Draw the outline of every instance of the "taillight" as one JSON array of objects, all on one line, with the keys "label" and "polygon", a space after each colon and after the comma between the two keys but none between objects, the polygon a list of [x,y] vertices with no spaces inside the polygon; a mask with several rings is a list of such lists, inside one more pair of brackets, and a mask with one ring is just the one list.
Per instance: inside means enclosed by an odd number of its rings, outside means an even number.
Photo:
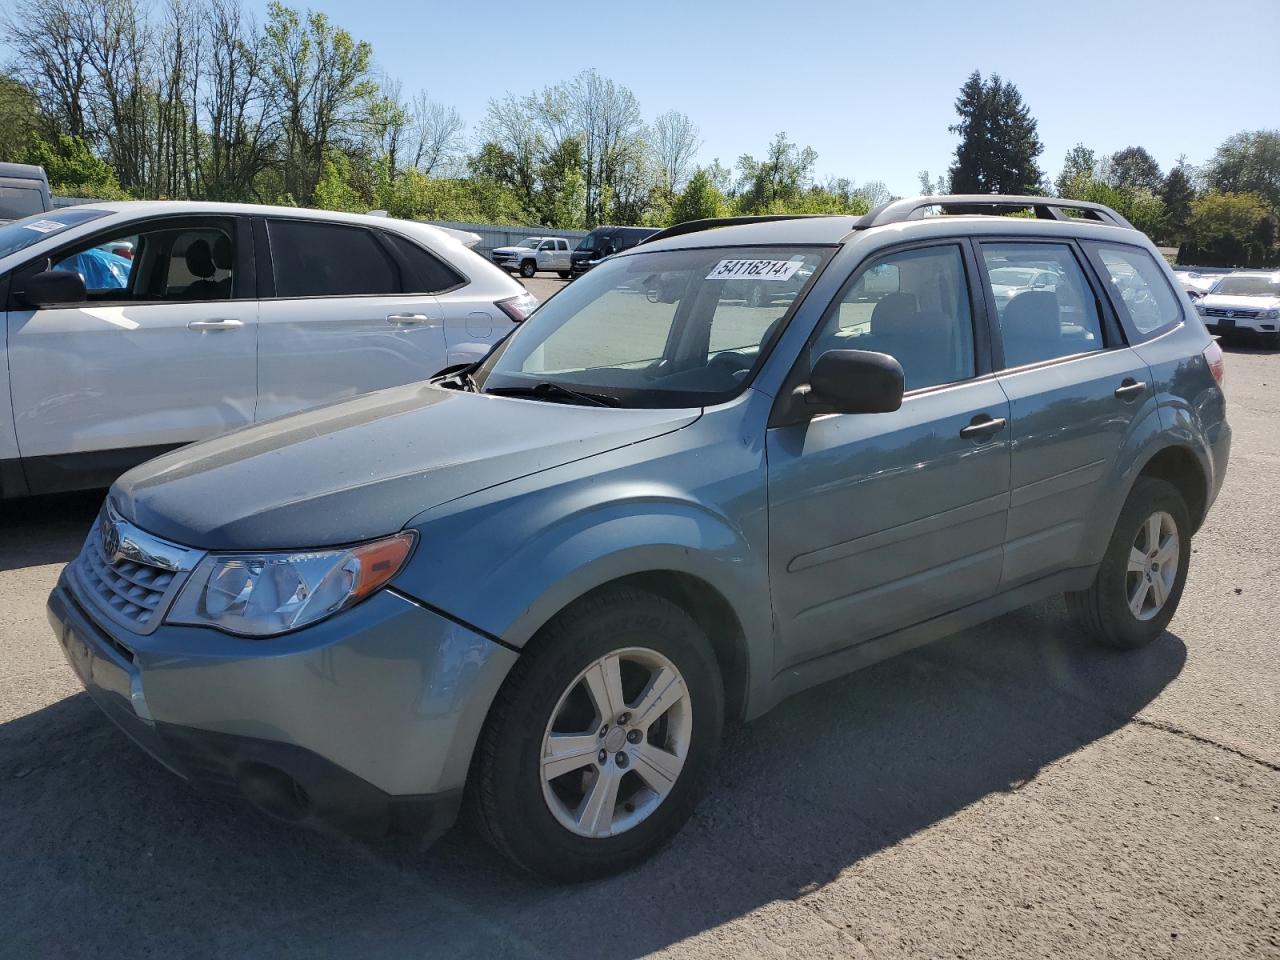
[{"label": "taillight", "polygon": [[1214,341],[1204,349],[1203,354],[1214,378],[1220,388],[1225,388],[1225,362],[1223,353],[1218,343]]},{"label": "taillight", "polygon": [[515,323],[519,323],[526,319],[538,305],[538,299],[528,292],[515,297],[498,301],[494,304]]}]

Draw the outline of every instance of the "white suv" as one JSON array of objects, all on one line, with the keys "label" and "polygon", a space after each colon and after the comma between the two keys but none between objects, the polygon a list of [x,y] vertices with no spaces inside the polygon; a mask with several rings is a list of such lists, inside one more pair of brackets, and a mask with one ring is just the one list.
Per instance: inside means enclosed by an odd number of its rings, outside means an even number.
[{"label": "white suv", "polygon": [[1226,336],[1239,333],[1262,337],[1272,346],[1280,346],[1280,273],[1236,272],[1223,277],[1194,305],[1211,332]]},{"label": "white suv", "polygon": [[0,497],[105,485],[126,468],[169,448],[260,421],[377,389],[426,379],[447,367],[477,361],[537,304],[518,282],[435,227],[385,218],[236,204],[134,202],[93,204],[52,211],[0,226],[0,304],[6,312],[0,340],[8,361],[0,360]]}]

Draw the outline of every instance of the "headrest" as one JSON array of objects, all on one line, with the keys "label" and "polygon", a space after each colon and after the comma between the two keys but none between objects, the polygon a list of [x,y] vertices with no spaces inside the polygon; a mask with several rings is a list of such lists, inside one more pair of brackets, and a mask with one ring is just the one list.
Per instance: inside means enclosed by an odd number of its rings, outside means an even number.
[{"label": "headrest", "polygon": [[885,295],[873,309],[870,321],[870,333],[874,335],[897,334],[918,314],[917,298],[913,293],[897,292]]},{"label": "headrest", "polygon": [[210,246],[207,241],[201,238],[193,241],[188,246],[185,256],[185,260],[188,271],[195,277],[206,279],[212,277],[216,269]]},{"label": "headrest", "polygon": [[230,239],[225,233],[219,233],[212,247],[212,259],[217,268],[223,270],[231,270],[233,263],[233,247]]},{"label": "headrest", "polygon": [[1052,291],[1026,291],[1013,297],[1006,306],[1001,319],[1001,328],[1005,337],[1030,338],[1056,340],[1061,338],[1060,309],[1057,294]]}]

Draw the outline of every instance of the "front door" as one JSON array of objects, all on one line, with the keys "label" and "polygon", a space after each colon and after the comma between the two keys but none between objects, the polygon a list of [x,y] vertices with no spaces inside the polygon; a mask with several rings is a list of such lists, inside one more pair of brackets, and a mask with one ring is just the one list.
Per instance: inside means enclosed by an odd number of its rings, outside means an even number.
[{"label": "front door", "polygon": [[1012,486],[1003,586],[1008,588],[1082,564],[1081,552],[1103,485],[1112,481],[1115,458],[1142,417],[1155,414],[1155,397],[1147,364],[1124,343],[1114,317],[1091,282],[1080,251],[1073,244],[1061,242],[997,241],[980,243],[982,267],[989,278],[1001,371],[998,377],[1011,402]]},{"label": "front door", "polygon": [[[50,489],[40,476],[44,468],[74,471],[78,464],[106,451],[133,450],[138,460],[159,449],[207,437],[253,422],[256,391],[255,344],[257,305],[250,290],[244,290],[248,235],[233,218],[181,218],[140,222],[61,250],[15,272],[12,289],[19,292],[26,276],[51,266],[81,273],[87,290],[84,302],[31,310],[11,301],[8,315],[8,355],[17,440],[33,488]],[[119,467],[128,466],[128,454],[113,461]]]},{"label": "front door", "polygon": [[258,420],[263,420],[378,389],[427,379],[447,365],[444,311],[435,296],[428,292],[411,292],[451,286],[450,277],[429,275],[449,268],[432,258],[426,267],[413,266],[430,255],[405,241],[362,227],[328,222],[280,219],[267,222],[274,281],[260,307]]},{"label": "front door", "polygon": [[789,665],[917,623],[991,596],[999,583],[1009,494],[1009,403],[997,380],[985,374],[989,364],[969,281],[976,269],[965,244],[946,243],[906,249],[881,256],[859,270],[827,315],[802,363],[809,363],[829,349],[869,349],[895,356],[905,371],[907,393],[900,411],[884,414],[819,416],[807,423],[771,428],[767,436],[771,587],[783,646],[780,666]]}]

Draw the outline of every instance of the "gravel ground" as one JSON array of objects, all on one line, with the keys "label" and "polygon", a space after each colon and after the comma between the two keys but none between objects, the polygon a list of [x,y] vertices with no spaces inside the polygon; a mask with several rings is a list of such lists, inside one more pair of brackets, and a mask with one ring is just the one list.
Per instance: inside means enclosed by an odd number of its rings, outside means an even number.
[{"label": "gravel ground", "polygon": [[[1190,583],[1168,634],[1142,653],[1118,655],[1080,646],[1059,602],[1039,605],[794,698],[761,720],[731,733],[708,799],[671,847],[633,873],[591,886],[553,889],[516,876],[467,829],[456,830],[430,851],[371,845],[273,823],[243,806],[201,800],[117,732],[79,691],[44,619],[43,600],[93,518],[98,494],[0,505],[0,908],[0,957],[549,957],[630,958],[650,954],[676,957],[1280,957],[1280,654],[1275,606],[1280,565],[1280,512],[1275,505],[1280,448],[1274,401],[1280,382],[1280,355],[1241,350],[1228,356],[1228,388],[1236,440],[1227,486],[1195,544]],[[540,297],[552,282],[533,281]]]}]

